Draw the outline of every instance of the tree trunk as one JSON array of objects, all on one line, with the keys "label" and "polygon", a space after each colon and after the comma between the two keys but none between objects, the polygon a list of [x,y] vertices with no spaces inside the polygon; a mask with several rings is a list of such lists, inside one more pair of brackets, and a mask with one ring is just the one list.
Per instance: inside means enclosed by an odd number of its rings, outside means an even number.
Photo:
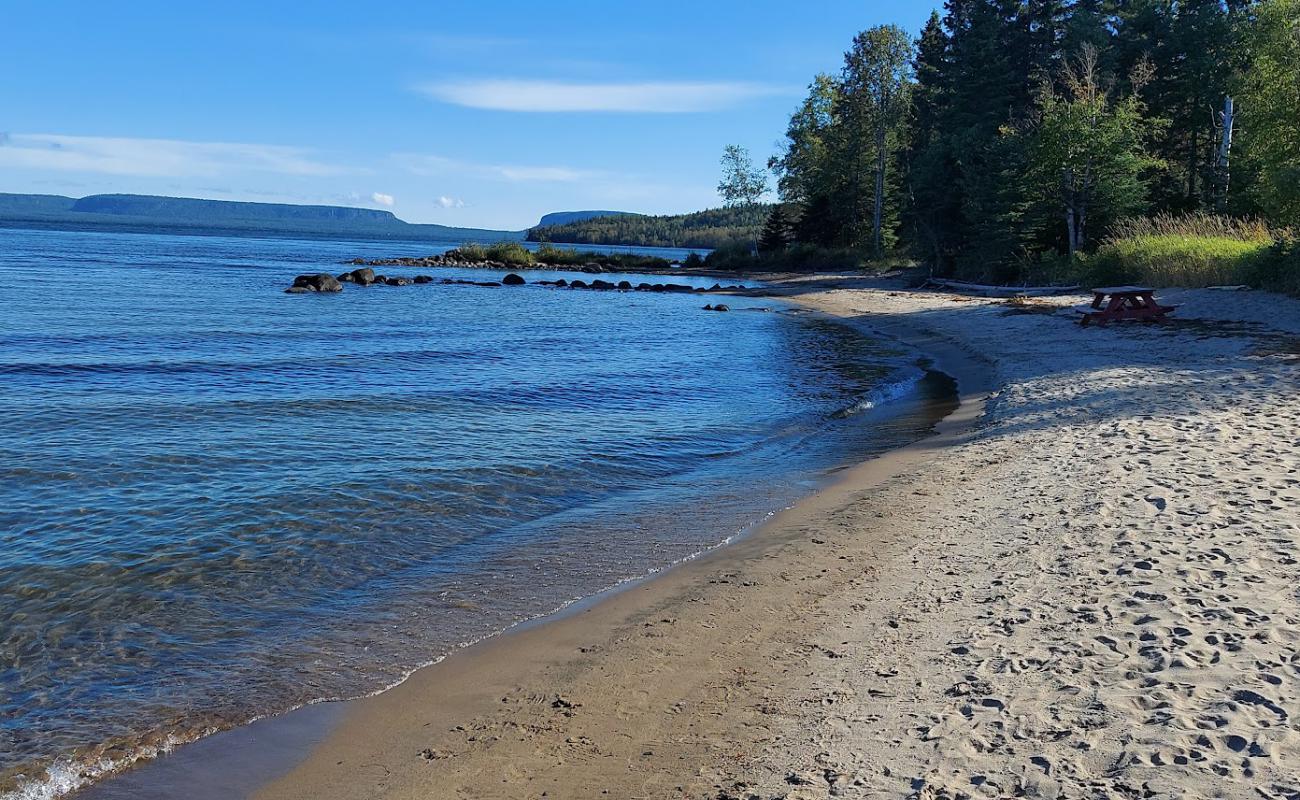
[{"label": "tree trunk", "polygon": [[873,241],[876,259],[880,259],[883,254],[883,237],[882,232],[885,173],[886,169],[886,129],[884,123],[878,123],[876,133],[875,201],[873,212]]},{"label": "tree trunk", "polygon": [[1216,155],[1215,168],[1216,188],[1216,202],[1217,210],[1221,213],[1226,211],[1230,181],[1230,157],[1235,116],[1235,107],[1233,97],[1229,96],[1225,98],[1224,109],[1221,116],[1221,141]]},{"label": "tree trunk", "polygon": [[1075,218],[1073,209],[1067,206],[1066,211],[1067,238],[1068,254],[1069,258],[1073,260],[1076,248],[1075,230]]}]

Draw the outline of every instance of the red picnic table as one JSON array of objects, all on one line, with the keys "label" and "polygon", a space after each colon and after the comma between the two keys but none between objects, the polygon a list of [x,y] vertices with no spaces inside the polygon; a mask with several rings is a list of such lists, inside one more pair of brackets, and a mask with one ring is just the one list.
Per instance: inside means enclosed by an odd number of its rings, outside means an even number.
[{"label": "red picnic table", "polygon": [[1120,320],[1163,320],[1166,314],[1175,310],[1177,306],[1160,305],[1154,298],[1154,289],[1148,287],[1128,286],[1096,288],[1092,290],[1094,297],[1091,305],[1077,308],[1082,314],[1081,324],[1085,326],[1094,321],[1101,325]]}]

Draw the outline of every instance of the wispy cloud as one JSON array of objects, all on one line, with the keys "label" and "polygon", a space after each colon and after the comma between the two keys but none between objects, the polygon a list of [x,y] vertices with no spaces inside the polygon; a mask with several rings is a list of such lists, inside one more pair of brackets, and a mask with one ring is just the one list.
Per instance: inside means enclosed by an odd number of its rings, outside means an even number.
[{"label": "wispy cloud", "polygon": [[443,208],[461,208],[465,207],[465,203],[462,199],[446,196],[439,196],[436,201],[437,205]]},{"label": "wispy cloud", "polygon": [[0,136],[0,167],[105,173],[116,175],[177,177],[219,177],[234,171],[261,172],[289,175],[317,176],[341,174],[350,171],[316,159],[309,149],[279,145],[188,141],[160,139],[75,136],[55,134],[27,134],[11,133]]},{"label": "wispy cloud", "polygon": [[421,92],[439,101],[472,108],[524,112],[610,112],[685,113],[724,110],[756,97],[781,93],[781,89],[769,85],[745,82],[676,82],[590,83],[531,80],[489,79],[430,83],[418,87]]},{"label": "wispy cloud", "polygon": [[374,192],[371,196],[372,202],[376,204],[390,207],[394,205],[396,199],[391,195],[378,192]]},{"label": "wispy cloud", "polygon": [[588,170],[559,166],[484,164],[457,160],[440,156],[416,154],[398,154],[394,157],[409,171],[417,175],[430,176],[453,174],[511,182],[537,182],[570,183],[608,178],[610,173],[594,170]]}]

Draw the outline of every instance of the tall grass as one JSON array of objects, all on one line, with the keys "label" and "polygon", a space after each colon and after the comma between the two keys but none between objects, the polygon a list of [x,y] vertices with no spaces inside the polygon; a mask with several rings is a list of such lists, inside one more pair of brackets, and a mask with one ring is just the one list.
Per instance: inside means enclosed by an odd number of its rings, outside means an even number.
[{"label": "tall grass", "polygon": [[1116,225],[1094,255],[1079,260],[1073,267],[1076,280],[1096,286],[1115,283],[1139,283],[1161,286],[1198,287],[1243,284],[1280,291],[1296,291],[1300,278],[1294,245],[1286,245],[1290,235],[1271,231],[1262,222],[1205,214],[1182,216],[1165,215],[1127,220]]}]

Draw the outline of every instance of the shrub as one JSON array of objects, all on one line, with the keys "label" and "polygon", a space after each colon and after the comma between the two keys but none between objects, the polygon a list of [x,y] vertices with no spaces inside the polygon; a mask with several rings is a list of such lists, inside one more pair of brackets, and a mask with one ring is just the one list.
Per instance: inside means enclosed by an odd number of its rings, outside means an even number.
[{"label": "shrub", "polygon": [[496,261],[515,266],[531,266],[535,261],[534,253],[518,242],[499,242],[488,246],[485,251],[487,260]]}]

